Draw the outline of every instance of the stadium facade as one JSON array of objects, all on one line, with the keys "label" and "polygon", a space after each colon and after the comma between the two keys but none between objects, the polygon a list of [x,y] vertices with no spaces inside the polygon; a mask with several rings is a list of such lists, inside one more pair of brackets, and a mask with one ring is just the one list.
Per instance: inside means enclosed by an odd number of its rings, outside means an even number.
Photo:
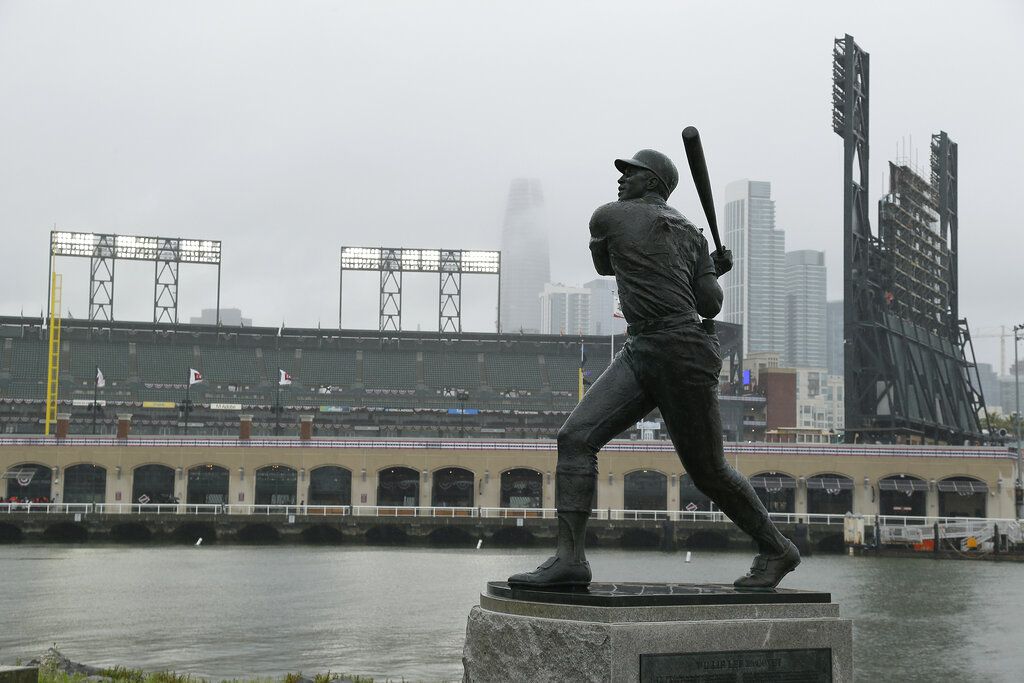
[{"label": "stadium facade", "polygon": [[[252,506],[299,505],[517,510],[552,507],[556,452],[554,437],[576,402],[581,342],[586,350],[585,374],[595,380],[610,360],[610,338],[531,335],[462,334],[451,340],[425,333],[108,323],[103,329],[66,320],[61,345],[58,437],[41,436],[46,372],[46,330],[39,318],[0,318],[0,481],[0,495],[20,501],[108,506],[94,510],[131,513],[133,505],[221,505],[252,514]],[[765,396],[743,390],[738,365],[740,335],[737,327],[720,323],[719,332],[728,367],[720,390],[727,457],[747,475],[772,512],[789,515],[842,513],[1002,517],[1011,515],[1015,459],[1002,448],[765,443]],[[601,452],[598,504],[611,519],[625,510],[710,511],[710,503],[695,489],[663,433],[651,442],[631,428]],[[188,388],[189,371],[197,370],[204,379]],[[93,394],[100,404],[93,436]],[[105,387],[96,387],[96,367],[103,372]],[[281,369],[291,383],[281,386]]]}]

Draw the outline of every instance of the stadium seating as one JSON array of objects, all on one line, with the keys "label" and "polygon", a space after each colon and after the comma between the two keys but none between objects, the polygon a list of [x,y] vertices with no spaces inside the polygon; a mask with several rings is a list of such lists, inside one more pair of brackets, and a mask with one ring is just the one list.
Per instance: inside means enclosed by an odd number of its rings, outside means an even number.
[{"label": "stadium seating", "polygon": [[[177,345],[173,344],[161,345],[150,343],[138,343],[136,347],[140,380],[146,383],[184,384],[188,381],[190,368],[194,368],[196,364],[192,346]],[[203,368],[196,368],[202,372]]]},{"label": "stadium seating", "polygon": [[488,385],[497,390],[526,390],[543,388],[543,381],[539,362],[536,354],[498,353],[484,353],[487,381]]},{"label": "stadium seating", "polygon": [[[356,372],[356,352],[347,350],[302,349],[300,370],[292,373],[294,378],[307,386],[324,386],[329,385],[343,387],[350,387],[355,384]],[[294,364],[294,350],[289,354]],[[286,369],[289,369],[283,360],[281,364]],[[282,352],[286,359],[290,357]]]},{"label": "stadium seating", "polygon": [[204,378],[209,382],[223,381],[244,384],[255,384],[261,381],[260,367],[263,363],[257,358],[255,348],[237,347],[216,347],[203,345],[200,349],[201,361]]},{"label": "stadium seating", "polygon": [[413,388],[417,387],[416,356],[415,352],[398,350],[394,351],[366,350],[363,356],[363,383],[368,388],[385,388],[392,389]]},{"label": "stadium seating", "polygon": [[13,379],[18,380],[45,381],[47,369],[47,347],[45,341],[26,339],[14,339],[13,344],[11,375]]},{"label": "stadium seating", "polygon": [[[148,402],[180,403],[185,397],[189,367],[202,371],[205,380],[188,390],[195,407],[192,418],[206,434],[229,435],[237,428],[239,412],[253,413],[254,429],[264,429],[276,419],[271,409],[279,397],[284,410],[281,423],[294,429],[299,411],[316,410],[315,429],[332,435],[419,434],[432,437],[449,436],[476,428],[476,435],[504,434],[517,437],[553,434],[578,401],[579,341],[562,336],[470,334],[443,340],[434,333],[401,333],[397,338],[371,331],[270,330],[197,326],[176,329],[119,323],[97,335],[94,325],[65,320],[62,335],[60,401],[80,425],[91,416],[86,401],[92,398],[96,365],[102,368],[107,385],[96,393],[108,406],[103,414],[109,426],[120,407],[133,414],[133,433],[174,434],[181,428],[175,409],[144,405]],[[38,429],[46,387],[46,333],[38,318],[0,319],[0,399],[8,413],[0,413],[0,429]],[[588,380],[594,382],[609,362],[608,338],[586,338]],[[294,383],[278,388],[278,368],[286,369]],[[455,390],[469,392],[461,401]],[[472,412],[460,416],[460,407]]]},{"label": "stadium seating", "polygon": [[447,387],[470,390],[480,387],[480,372],[477,354],[473,353],[461,353],[454,351],[423,351],[424,382],[428,387],[440,389]]},{"label": "stadium seating", "polygon": [[128,344],[124,342],[102,342],[74,340],[70,342],[68,353],[70,361],[65,367],[69,368],[69,373],[72,377],[84,380],[94,379],[96,366],[100,368],[106,381],[125,380],[129,377],[129,353]]}]

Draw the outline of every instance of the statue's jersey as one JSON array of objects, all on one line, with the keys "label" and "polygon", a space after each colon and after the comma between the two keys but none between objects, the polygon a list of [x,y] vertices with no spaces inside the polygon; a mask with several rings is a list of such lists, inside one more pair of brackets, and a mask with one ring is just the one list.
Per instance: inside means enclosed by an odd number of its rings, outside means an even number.
[{"label": "statue's jersey", "polygon": [[[590,222],[591,240],[590,245],[599,273],[615,275],[623,314],[628,322],[634,323],[676,316],[693,316],[697,319],[694,285],[697,279],[707,274],[715,275],[715,267],[710,255],[706,239],[689,220],[658,197],[646,196],[639,199],[613,202],[599,207],[594,213]],[[611,273],[602,269],[602,263],[611,267]]]}]

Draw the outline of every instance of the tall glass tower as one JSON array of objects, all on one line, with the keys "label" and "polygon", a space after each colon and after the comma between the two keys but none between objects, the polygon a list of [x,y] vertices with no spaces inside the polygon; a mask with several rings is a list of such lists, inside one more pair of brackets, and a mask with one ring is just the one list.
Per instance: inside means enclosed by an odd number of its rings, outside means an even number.
[{"label": "tall glass tower", "polygon": [[547,228],[543,213],[543,195],[539,180],[520,178],[512,181],[509,192],[501,241],[501,329],[507,332],[541,332],[540,298],[545,284],[550,281],[550,266]]},{"label": "tall glass tower", "polygon": [[823,251],[799,250],[786,253],[786,327],[787,341],[784,362],[789,367],[828,368],[827,342],[826,269]]},{"label": "tall glass tower", "polygon": [[734,268],[720,280],[725,291],[721,320],[742,326],[744,354],[768,352],[784,355],[786,351],[785,232],[775,228],[775,202],[771,198],[771,183],[762,181],[738,180],[726,186],[723,244],[733,252]]}]

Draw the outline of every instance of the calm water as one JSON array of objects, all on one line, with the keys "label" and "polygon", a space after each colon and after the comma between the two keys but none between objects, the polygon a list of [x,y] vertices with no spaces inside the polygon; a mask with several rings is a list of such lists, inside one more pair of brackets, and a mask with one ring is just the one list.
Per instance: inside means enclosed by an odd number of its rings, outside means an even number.
[{"label": "calm water", "polygon": [[[0,547],[0,664],[37,655],[54,642],[72,659],[95,665],[123,664],[151,669],[170,669],[215,678],[331,670],[418,681],[461,680],[461,655],[466,615],[486,582],[535,565],[544,555],[537,551],[282,547],[147,547],[18,545]],[[845,617],[854,619],[857,679],[863,681],[918,680],[1021,680],[1024,676],[1024,565],[1007,563],[856,558],[820,555],[807,559],[785,586],[830,591]],[[750,561],[747,554],[697,552],[689,565],[681,554],[595,550],[590,553],[596,580],[722,581],[743,573]]]}]

